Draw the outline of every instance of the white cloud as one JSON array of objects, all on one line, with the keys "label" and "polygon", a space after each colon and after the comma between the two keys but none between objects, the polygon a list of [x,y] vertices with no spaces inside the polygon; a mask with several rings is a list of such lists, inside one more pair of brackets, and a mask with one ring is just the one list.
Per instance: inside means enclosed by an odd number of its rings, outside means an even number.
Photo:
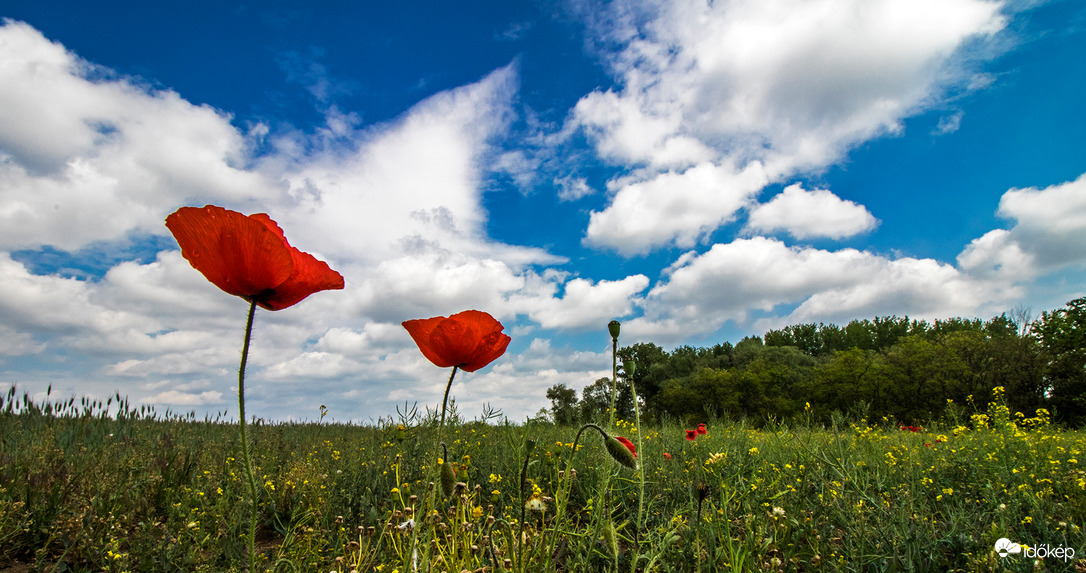
[{"label": "white cloud", "polygon": [[445,248],[478,256],[491,256],[498,251],[520,261],[554,260],[538,249],[496,248],[487,241],[482,225],[487,218],[480,199],[481,167],[489,140],[507,128],[511,111],[509,106],[518,82],[513,65],[495,71],[476,83],[439,93],[421,102],[396,121],[357,132],[351,145],[332,146],[312,153],[292,138],[278,140],[279,153],[260,161],[262,170],[277,174],[288,183],[288,196],[282,204],[284,229],[327,256],[372,264],[401,253],[404,239],[438,241]]},{"label": "white cloud", "polygon": [[[621,18],[603,17],[608,37],[618,40],[620,51],[610,56],[611,67],[623,82],[623,92],[609,96],[595,92],[583,101],[597,103],[624,117],[644,116],[628,123],[646,126],[640,141],[690,136],[726,154],[730,147],[742,146],[741,152],[764,158],[758,146],[789,157],[791,165],[821,166],[839,157],[846,147],[886,131],[897,131],[901,118],[936,99],[949,83],[969,78],[969,70],[961,67],[959,48],[974,38],[990,36],[1004,27],[999,3],[980,0],[792,0],[760,2],[679,0],[672,2],[615,2],[612,9],[623,13]],[[602,132],[604,148],[616,145],[622,131],[582,116],[583,123]],[[615,30],[613,22],[632,27]]]},{"label": "white cloud", "polygon": [[33,336],[30,333],[18,331],[6,325],[0,325],[0,356],[17,356],[41,353],[45,348],[45,344],[35,341]]},{"label": "white cloud", "polygon": [[582,177],[571,177],[554,178],[554,183],[558,190],[558,198],[562,201],[574,201],[593,194],[596,192],[589,186],[586,179]]},{"label": "white cloud", "polygon": [[287,360],[268,367],[265,374],[268,379],[284,379],[292,381],[301,380],[309,380],[313,378],[334,378],[341,377],[347,374],[358,374],[364,371],[364,365],[339,354],[318,351],[316,352],[305,352]]},{"label": "white cloud", "polygon": [[1003,276],[1009,280],[1026,281],[1046,272],[1050,272],[1069,265],[1086,265],[1086,252],[1082,247],[1082,239],[1086,234],[1086,173],[1071,181],[1043,188],[1010,189],[1001,198],[997,213],[1001,217],[1014,220],[1015,224],[1010,230],[996,229],[971,242],[958,257],[958,264],[978,276]]},{"label": "white cloud", "polygon": [[930,259],[892,258],[853,249],[830,251],[806,247],[790,247],[775,239],[758,237],[715,245],[703,254],[688,253],[671,266],[667,279],[651,289],[645,300],[646,315],[623,325],[635,336],[651,335],[658,340],[677,340],[718,330],[728,320],[747,325],[755,312],[774,313],[795,306],[785,317],[779,314],[770,322],[783,324],[818,321],[833,322],[854,318],[897,314],[920,318],[945,318],[951,316],[972,316],[1022,294],[1005,283],[976,279],[950,266]]},{"label": "white cloud", "polygon": [[818,189],[806,192],[799,183],[787,187],[768,202],[751,208],[747,226],[747,231],[769,233],[784,231],[798,239],[825,237],[836,239],[848,237],[871,230],[877,225],[878,221],[866,208],[851,201],[843,200],[828,190]]},{"label": "white cloud", "polygon": [[[992,37],[1006,25],[998,2],[975,0],[784,0],[762,2],[681,0],[673,1],[619,0],[600,11],[590,2],[581,9],[620,88],[589,93],[576,106],[570,123],[584,129],[603,158],[642,168],[639,176],[649,184],[625,183],[635,191],[619,192],[603,213],[615,212],[615,217],[594,217],[588,233],[591,242],[635,254],[674,240],[682,247],[729,220],[715,193],[683,194],[681,213],[675,220],[675,193],[669,185],[652,185],[657,173],[678,171],[708,162],[739,166],[761,162],[768,184],[797,171],[819,170],[841,159],[852,146],[878,136],[900,132],[903,119],[935,104],[950,90],[979,86],[969,45]],[[637,217],[628,216],[632,204],[665,208],[635,208]]]},{"label": "white cloud", "polygon": [[703,162],[680,173],[668,172],[645,181],[637,181],[621,187],[604,211],[592,212],[585,239],[588,244],[608,247],[626,255],[646,253],[654,247],[671,242],[683,248],[690,248],[720,225],[732,220],[737,212],[751,202],[753,197],[768,181],[760,164],[752,163],[742,170]]},{"label": "white cloud", "polygon": [[163,392],[148,396],[140,400],[140,403],[173,406],[203,406],[223,404],[225,401],[221,392],[217,391],[206,391],[198,393],[175,390],[168,390]]},{"label": "white cloud", "polygon": [[542,308],[528,313],[530,318],[544,328],[559,329],[578,329],[597,328],[613,319],[632,314],[636,295],[648,286],[649,281],[646,276],[638,274],[616,281],[602,280],[594,284],[590,280],[575,278],[565,283],[563,298],[553,298],[541,299]]},{"label": "white cloud", "polygon": [[0,28],[0,131],[0,249],[35,247],[46,244],[72,250],[93,241],[116,239],[133,230],[161,233],[162,219],[173,208],[194,198],[215,197],[221,201],[236,201],[261,195],[269,186],[262,176],[242,169],[247,155],[247,140],[230,125],[229,117],[205,106],[193,106],[171,91],[152,91],[127,78],[115,78],[44,38],[38,31],[23,23],[7,21]]}]

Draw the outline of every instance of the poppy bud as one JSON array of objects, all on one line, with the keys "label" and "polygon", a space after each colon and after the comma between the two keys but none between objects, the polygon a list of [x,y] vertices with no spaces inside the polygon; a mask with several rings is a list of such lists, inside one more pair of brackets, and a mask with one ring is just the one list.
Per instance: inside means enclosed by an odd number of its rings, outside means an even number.
[{"label": "poppy bud", "polygon": [[613,522],[614,521],[608,520],[603,526],[602,530],[604,547],[610,557],[614,557],[618,552],[617,532]]},{"label": "poppy bud", "polygon": [[606,448],[611,457],[620,464],[630,469],[637,469],[637,457],[634,445],[623,437],[608,437],[605,441]]},{"label": "poppy bud", "polygon": [[447,498],[453,495],[456,484],[456,476],[451,463],[446,462],[441,464],[440,477],[442,492]]},{"label": "poppy bud", "polygon": [[613,320],[608,323],[608,328],[610,335],[612,339],[617,341],[620,333],[620,322],[616,320]]}]

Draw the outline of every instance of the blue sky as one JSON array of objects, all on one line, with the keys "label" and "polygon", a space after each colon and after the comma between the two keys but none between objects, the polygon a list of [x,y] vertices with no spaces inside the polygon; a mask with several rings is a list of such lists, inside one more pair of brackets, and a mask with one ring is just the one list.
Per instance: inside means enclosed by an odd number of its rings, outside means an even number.
[{"label": "blue sky", "polygon": [[345,290],[318,294],[289,309],[257,315],[247,388],[251,412],[270,419],[313,419],[325,403],[336,420],[373,420],[408,402],[437,405],[446,375],[421,357],[399,322],[476,308],[494,314],[514,338],[508,353],[485,370],[459,376],[452,393],[469,419],[488,403],[517,420],[547,405],[545,390],[557,382],[579,389],[609,373],[607,321],[623,321],[623,343],[711,345],[798,322],[834,322],[891,315],[928,319],[1050,310],[1086,293],[1086,63],[1086,6],[1077,1],[891,0],[448,2],[95,3],[8,1],[0,8],[0,369],[0,381],[40,396],[50,383],[55,394],[105,397],[116,392],[163,410],[236,413],[236,368],[246,304],[212,287],[182,259],[162,222],[177,206],[210,204],[273,216],[293,244],[326,260],[346,277]]}]

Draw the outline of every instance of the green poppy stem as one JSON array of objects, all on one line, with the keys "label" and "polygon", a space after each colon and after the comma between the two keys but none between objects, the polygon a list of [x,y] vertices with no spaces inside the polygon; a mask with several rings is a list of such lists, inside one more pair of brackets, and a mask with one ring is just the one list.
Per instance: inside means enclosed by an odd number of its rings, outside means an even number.
[{"label": "green poppy stem", "polygon": [[244,378],[256,306],[256,302],[251,302],[247,320],[239,370],[238,394],[239,406],[239,422],[243,464],[248,483],[251,503],[248,542],[249,573],[256,573],[255,535],[256,527],[257,497],[257,489],[250,455],[249,438],[246,432],[246,421],[244,391]]},{"label": "green poppy stem", "polygon": [[446,387],[442,403],[442,407],[439,428],[443,427],[446,414],[446,407],[451,386],[454,377],[458,369],[458,366],[454,366]]},{"label": "green poppy stem", "polygon": [[608,430],[612,430],[615,426],[616,408],[617,382],[617,336],[612,338],[612,369],[610,414],[609,419]]},{"label": "green poppy stem", "polygon": [[[639,490],[637,519],[635,531],[635,543],[638,548],[635,553],[639,553],[639,548],[641,541],[642,529],[644,524],[644,520],[645,478],[645,468],[643,464],[639,464],[638,473]],[[638,399],[634,381],[631,374],[628,371],[627,376],[633,399],[633,403],[635,418],[635,427],[637,431],[637,445],[638,451],[643,452],[642,445],[643,445],[642,438],[643,433],[640,421]],[[635,573],[637,569],[638,558],[636,555],[631,566],[631,571]]]}]

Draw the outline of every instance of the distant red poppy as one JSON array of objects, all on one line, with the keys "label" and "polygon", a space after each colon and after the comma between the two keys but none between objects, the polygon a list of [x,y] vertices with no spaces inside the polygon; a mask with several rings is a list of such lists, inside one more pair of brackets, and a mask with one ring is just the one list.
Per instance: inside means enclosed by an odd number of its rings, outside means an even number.
[{"label": "distant red poppy", "polygon": [[637,454],[635,445],[626,438],[621,436],[617,436],[613,438],[627,448],[634,457],[637,458]]},{"label": "distant red poppy", "polygon": [[672,458],[671,454],[667,452],[663,452],[663,454],[664,458],[669,460]]},{"label": "distant red poppy", "polygon": [[404,321],[402,325],[408,332],[426,358],[439,367],[449,367],[456,366],[465,371],[473,372],[486,366],[504,353],[512,338],[502,332],[503,326],[489,314],[478,310],[468,310],[447,317],[437,317]]},{"label": "distant red poppy", "polygon": [[697,428],[696,431],[697,434],[702,435],[706,434],[707,432],[706,424],[702,423],[700,423]]},{"label": "distant red poppy", "polygon": [[697,430],[686,430],[686,439],[689,441],[694,441],[697,436],[698,435]]},{"label": "distant red poppy", "polygon": [[166,224],[180,246],[184,258],[210,281],[225,292],[255,303],[268,310],[279,310],[292,306],[317,291],[344,288],[344,278],[324,262],[289,245],[280,227],[267,215],[262,213],[247,215],[212,205],[201,207],[182,207],[167,217]]}]

